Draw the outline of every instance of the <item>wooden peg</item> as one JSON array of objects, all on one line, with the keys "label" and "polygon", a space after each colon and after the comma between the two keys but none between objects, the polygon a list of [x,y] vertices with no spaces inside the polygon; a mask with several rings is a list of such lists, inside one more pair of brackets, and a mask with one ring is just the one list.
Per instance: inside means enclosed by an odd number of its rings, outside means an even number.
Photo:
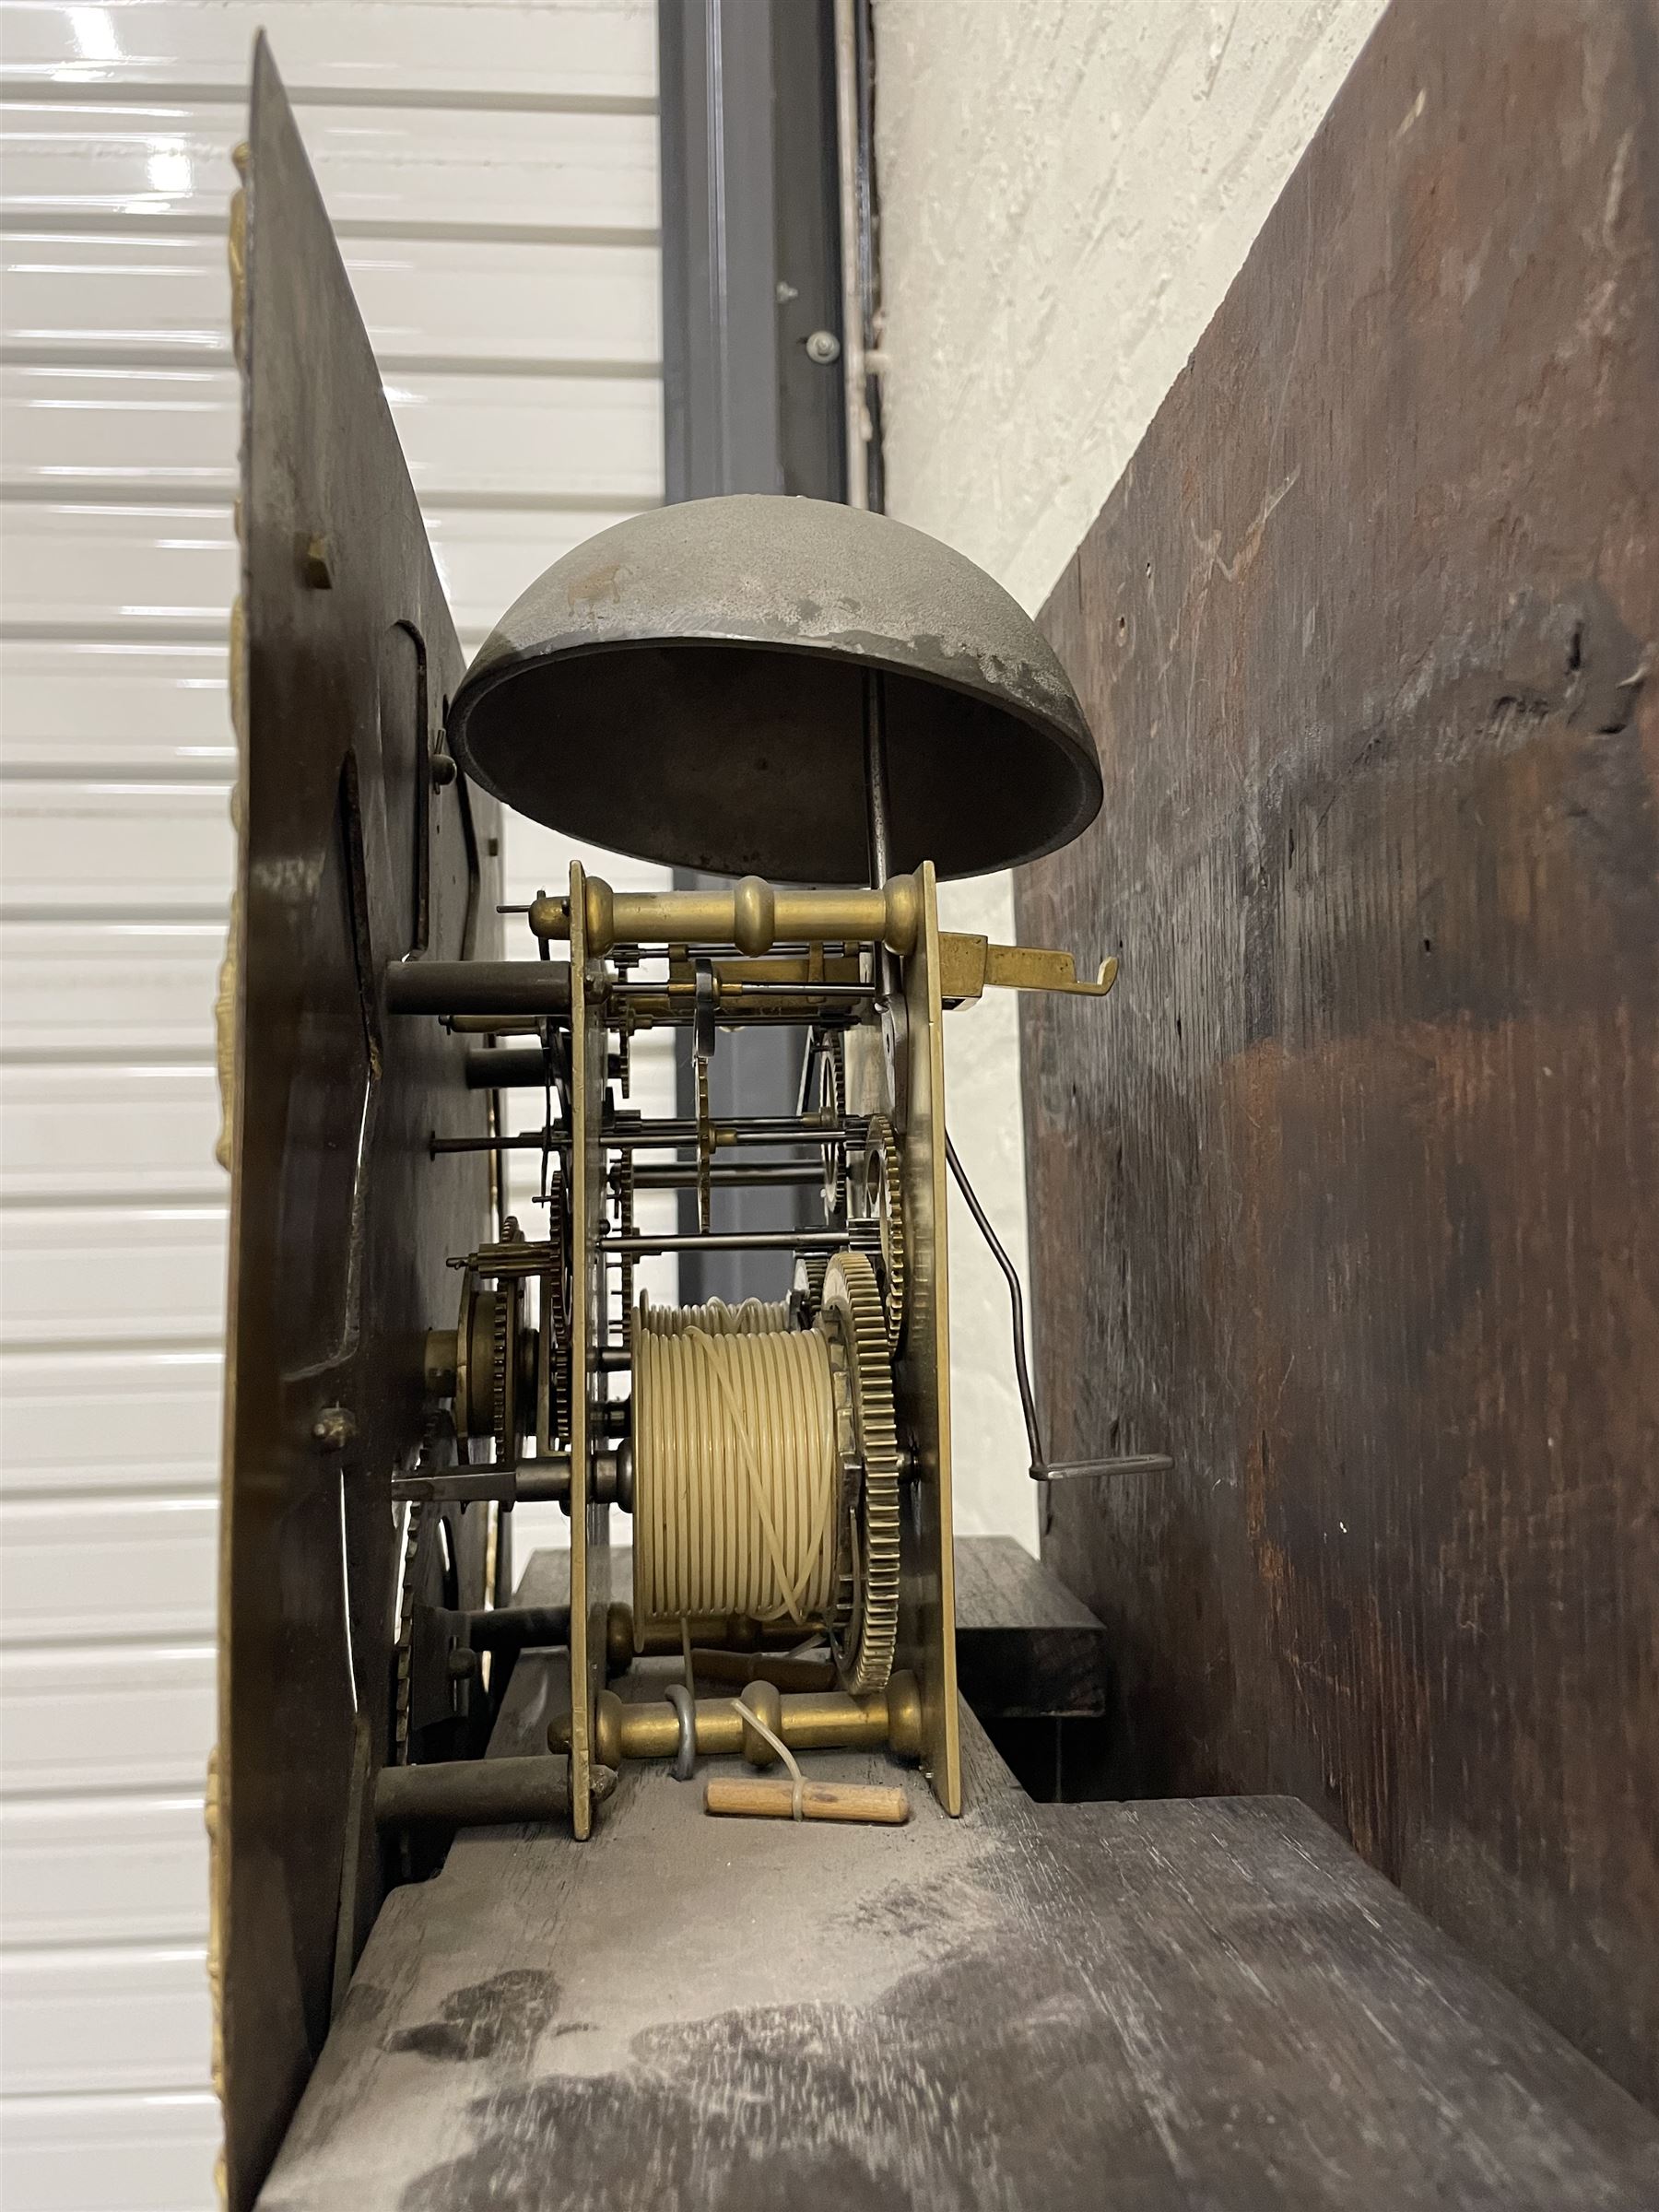
[{"label": "wooden peg", "polygon": [[[900,1826],[909,1820],[910,1809],[906,1793],[900,1787],[807,1782],[802,1785],[802,1812],[804,1819]],[[704,1810],[711,1815],[789,1819],[794,1815],[794,1783],[788,1779],[774,1777],[712,1777],[706,1783]]]}]

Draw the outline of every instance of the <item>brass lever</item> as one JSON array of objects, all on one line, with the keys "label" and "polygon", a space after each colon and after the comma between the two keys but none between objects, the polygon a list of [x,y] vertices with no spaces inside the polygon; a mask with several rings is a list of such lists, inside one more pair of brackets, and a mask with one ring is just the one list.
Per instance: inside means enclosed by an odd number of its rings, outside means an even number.
[{"label": "brass lever", "polygon": [[997,945],[980,935],[940,933],[941,998],[948,1003],[979,999],[987,986],[1100,997],[1110,992],[1117,979],[1118,963],[1114,957],[1104,960],[1094,982],[1079,979],[1072,954],[1037,947]]}]

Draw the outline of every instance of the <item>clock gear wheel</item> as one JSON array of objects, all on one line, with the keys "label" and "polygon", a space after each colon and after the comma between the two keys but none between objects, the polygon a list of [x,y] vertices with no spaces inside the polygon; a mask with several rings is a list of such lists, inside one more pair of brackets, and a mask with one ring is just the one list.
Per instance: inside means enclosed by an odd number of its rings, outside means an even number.
[{"label": "clock gear wheel", "polygon": [[394,1667],[394,1738],[391,1763],[403,1766],[409,1762],[413,1657],[413,1627],[426,1508],[417,1501],[407,1508],[399,1595],[399,1608]]},{"label": "clock gear wheel", "polygon": [[[815,1032],[806,1089],[807,1108],[843,1125],[845,1117],[845,1073],[844,1041],[839,1030]],[[846,1139],[839,1129],[835,1136],[824,1139],[821,1147],[823,1169],[822,1196],[826,1225],[835,1227],[844,1219],[847,1201]]]},{"label": "clock gear wheel", "polygon": [[[455,1431],[463,1460],[471,1439],[489,1438],[499,1465],[515,1465],[524,1427],[520,1415],[524,1359],[521,1340],[522,1279],[508,1275],[491,1283],[488,1278],[488,1254],[477,1254],[465,1265],[456,1328],[455,1377],[453,1399]],[[503,1225],[502,1245],[523,1242],[523,1231],[511,1218]]]},{"label": "clock gear wheel", "polygon": [[905,1323],[907,1282],[907,1241],[903,1206],[901,1161],[897,1139],[887,1117],[877,1114],[869,1119],[858,1176],[863,1202],[861,1215],[849,1225],[853,1248],[864,1252],[876,1266],[885,1311],[889,1348],[896,1352],[901,1341]]},{"label": "clock gear wheel", "polygon": [[[467,1678],[451,1667],[451,1653],[465,1638],[465,1597],[463,1590],[464,1509],[455,1503],[417,1502],[409,1504],[405,1530],[394,1661],[392,1762],[400,1765],[454,1756],[483,1746],[473,1741],[483,1724],[484,1706],[472,1697]],[[423,1468],[437,1464],[422,1454]]]},{"label": "clock gear wheel", "polygon": [[493,1301],[491,1379],[491,1431],[496,1464],[505,1465],[516,1461],[518,1441],[517,1407],[519,1364],[517,1358],[520,1286],[516,1279],[498,1284]]},{"label": "clock gear wheel", "polygon": [[712,1125],[708,1058],[700,1053],[694,1059],[697,1135],[697,1173],[696,1185],[699,1232],[705,1235],[710,1231],[712,1218],[712,1176],[713,1136]]},{"label": "clock gear wheel", "polygon": [[[617,1201],[618,1235],[630,1238],[636,1230],[634,1158],[630,1149],[620,1154],[614,1173],[614,1186]],[[619,1277],[622,1344],[630,1348],[633,1342],[636,1265],[633,1255],[625,1252],[619,1260]]]},{"label": "clock gear wheel", "polygon": [[568,1448],[571,1437],[572,1413],[571,1358],[569,1337],[555,1347],[551,1378],[551,1410],[554,1437],[559,1446]]},{"label": "clock gear wheel", "polygon": [[900,1556],[900,1459],[886,1313],[875,1270],[865,1253],[849,1250],[833,1255],[826,1272],[820,1324],[834,1333],[845,1356],[845,1374],[860,1473],[844,1500],[839,1546],[838,1602],[830,1637],[842,1687],[856,1695],[884,1688],[892,1670],[897,1645]]},{"label": "clock gear wheel", "polygon": [[547,1196],[548,1215],[546,1263],[538,1273],[540,1306],[535,1342],[535,1391],[537,1431],[545,1418],[553,1444],[567,1442],[570,1434],[571,1344],[569,1223],[566,1189],[562,1174],[557,1171],[550,1176]]},{"label": "clock gear wheel", "polygon": [[829,1255],[821,1252],[796,1254],[794,1265],[791,1297],[798,1312],[808,1324],[816,1320],[821,1308]]},{"label": "clock gear wheel", "polygon": [[456,1436],[464,1458],[468,1439],[491,1435],[494,1425],[491,1393],[495,1339],[495,1287],[480,1280],[470,1263],[465,1271],[456,1329],[456,1351],[453,1406]]}]

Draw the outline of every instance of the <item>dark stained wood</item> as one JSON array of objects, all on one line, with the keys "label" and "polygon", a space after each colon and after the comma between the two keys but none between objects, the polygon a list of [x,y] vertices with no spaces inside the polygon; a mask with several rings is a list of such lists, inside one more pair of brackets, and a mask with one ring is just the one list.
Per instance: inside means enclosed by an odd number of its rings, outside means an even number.
[{"label": "dark stained wood", "polygon": [[1021,935],[1124,962],[1108,1008],[1027,1001],[1023,1070],[1041,1382],[1056,1455],[1167,1449],[1175,1474],[1068,1487],[1050,1499],[1045,1552],[1113,1632],[1143,1793],[1292,1792],[1582,2047],[1642,2097],[1659,2096],[1659,21],[1652,0],[1395,0],[1044,616],[1098,732],[1107,800],[1087,839],[1023,878]]},{"label": "dark stained wood", "polygon": [[979,1633],[1018,1630],[1093,1631],[1100,1625],[1086,1605],[1059,1580],[1054,1571],[1010,1536],[959,1536],[955,1542],[956,1575],[959,1587],[959,1629]]},{"label": "dark stained wood", "polygon": [[[1100,1717],[1109,1710],[1110,1638],[1093,1614],[1042,1564],[1010,1537],[965,1537],[955,1542],[959,1678],[963,1695],[982,1718]],[[528,1563],[515,1600],[518,1606],[553,1614],[568,1602],[568,1552],[538,1551]],[[631,1601],[631,1550],[626,1546],[611,1547],[612,1596],[618,1602]]]},{"label": "dark stained wood", "polygon": [[1044,1565],[1009,1537],[959,1537],[956,1545],[958,1673],[961,1694],[981,1719],[1101,1718],[1108,1712],[1111,1683],[1111,1641],[1102,1625]]},{"label": "dark stained wood", "polygon": [[[1162,2212],[1213,2206],[1250,2212],[1406,2212],[1430,2206],[1636,2212],[1659,2191],[1659,2124],[1440,1936],[1304,1808],[1288,1800],[1035,1807],[1017,1790],[965,1711],[966,1817],[948,1820],[920,1777],[871,1757],[812,1757],[815,1777],[907,1784],[912,1818],[897,1830],[712,1820],[663,1766],[626,1769],[588,1843],[543,1829],[476,1831],[458,1840],[441,1876],[389,1899],[261,2204],[267,2212],[777,2212],[1094,2211],[1108,2203]],[[530,1753],[566,1692],[557,1658],[521,1657],[492,1749],[501,1757]],[[653,1661],[635,1669],[631,1694],[652,1696],[674,1668]]]},{"label": "dark stained wood", "polygon": [[[414,1455],[426,1417],[420,1349],[427,1328],[453,1324],[458,1285],[444,1261],[489,1234],[488,1168],[479,1157],[429,1158],[429,1135],[483,1134],[485,1100],[464,1086],[464,1047],[432,1023],[384,1018],[381,981],[387,963],[424,954],[448,960],[493,948],[492,806],[477,806],[460,781],[434,791],[429,761],[462,660],[373,359],[279,79],[262,40],[255,57],[249,181],[244,489],[247,724],[242,782],[239,1023],[225,1445],[219,1756],[228,2189],[232,2212],[253,2201],[327,2030],[336,1960],[347,1970],[379,1901],[380,1870],[371,1823],[350,1818],[386,1752],[395,1566],[389,1477]],[[483,1514],[454,1515],[463,1605],[482,1603]],[[354,1430],[343,1450],[318,1449],[313,1426],[333,1406],[349,1409]],[[358,1865],[341,1868],[350,1836],[360,1838]]]}]

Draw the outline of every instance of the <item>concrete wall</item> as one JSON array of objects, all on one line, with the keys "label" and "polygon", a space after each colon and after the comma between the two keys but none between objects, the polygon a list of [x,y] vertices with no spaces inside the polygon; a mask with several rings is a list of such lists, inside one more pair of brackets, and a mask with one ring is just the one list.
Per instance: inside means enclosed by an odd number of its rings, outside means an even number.
[{"label": "concrete wall", "polygon": [[[1374,0],[875,0],[886,373],[884,394],[888,512],[960,547],[1035,612],[1090,524],[1240,266],[1267,213],[1382,6]],[[1011,1371],[1006,1297],[960,1204],[950,1220],[958,1528],[1011,1533],[1034,1547],[1038,1521]],[[1015,1007],[1007,1001],[952,1016],[948,1065],[951,1129],[964,1163],[1021,1268],[1026,1242]],[[947,889],[947,924],[1011,936],[1010,882],[997,877]]]}]

